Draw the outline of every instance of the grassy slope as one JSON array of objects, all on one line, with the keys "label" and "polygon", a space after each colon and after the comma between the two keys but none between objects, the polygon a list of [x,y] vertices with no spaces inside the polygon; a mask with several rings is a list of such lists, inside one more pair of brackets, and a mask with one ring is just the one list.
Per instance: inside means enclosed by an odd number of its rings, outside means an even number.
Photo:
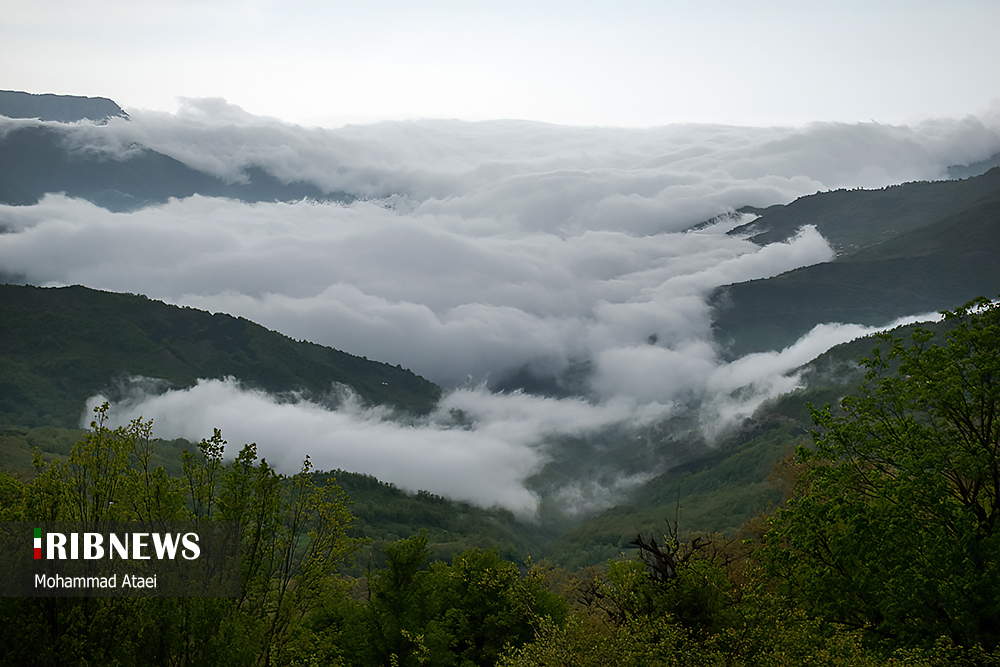
[{"label": "grassy slope", "polygon": [[407,411],[427,412],[441,395],[438,386],[402,368],[368,360],[316,344],[296,341],[241,318],[172,306],[141,296],[103,292],[78,286],[63,288],[0,285],[0,422],[28,426],[76,427],[88,397],[113,389],[117,378],[136,375],[163,379],[178,387],[192,386],[198,378],[236,377],[246,384],[272,392],[303,391],[319,399],[332,390],[335,383],[347,384],[368,404],[387,404]]}]

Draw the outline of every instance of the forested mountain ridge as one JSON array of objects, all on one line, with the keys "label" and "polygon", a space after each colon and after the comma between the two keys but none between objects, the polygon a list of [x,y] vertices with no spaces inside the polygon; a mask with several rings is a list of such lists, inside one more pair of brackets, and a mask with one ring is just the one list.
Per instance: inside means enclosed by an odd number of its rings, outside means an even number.
[{"label": "forested mountain ridge", "polygon": [[1000,167],[964,181],[906,184],[878,191],[838,191],[806,197],[784,207],[767,209],[752,225],[771,230],[752,237],[753,241],[774,240],[789,233],[793,226],[812,224],[844,252],[830,262],[804,267],[769,278],[721,287],[712,295],[716,310],[715,326],[719,342],[734,356],[788,346],[819,323],[838,322],[880,326],[900,317],[943,310],[981,295],[1000,295]]},{"label": "forested mountain ridge", "polygon": [[[604,568],[572,572],[543,563],[519,565],[495,550],[456,544],[450,562],[432,559],[427,532],[386,543],[393,531],[354,521],[341,487],[321,484],[325,474],[277,475],[248,445],[232,465],[222,460],[217,437],[184,462],[187,477],[211,483],[195,485],[131,463],[132,453],[119,458],[111,475],[87,475],[113,441],[133,450],[142,444],[144,426],[98,427],[73,449],[69,465],[54,460],[28,483],[0,472],[0,518],[36,525],[46,516],[76,521],[84,498],[114,498],[96,505],[100,520],[128,520],[160,491],[171,501],[154,506],[183,519],[200,511],[196,494],[220,488],[215,519],[241,519],[243,599],[116,599],[5,599],[0,608],[2,639],[11,663],[61,664],[84,655],[93,663],[171,664],[190,649],[207,658],[191,664],[257,664],[296,665],[320,660],[347,665],[477,664],[516,667],[601,664],[906,666],[995,665],[1000,657],[995,491],[997,426],[993,419],[964,420],[972,412],[996,413],[998,307],[981,299],[928,329],[909,328],[909,340],[891,336],[859,341],[826,356],[815,372],[850,370],[834,383],[845,387],[860,369],[851,360],[863,345],[889,350],[862,363],[869,380],[837,405],[816,411],[815,445],[800,449],[781,469],[787,498],[767,519],[751,523],[736,537],[681,532],[669,519],[661,532],[641,530],[626,544],[636,555],[612,556]],[[441,536],[504,517],[433,511],[448,501],[424,494],[421,512]],[[364,497],[385,520],[409,499],[371,478],[348,475],[354,497]],[[351,526],[364,529],[382,554],[360,553],[364,571],[349,567],[361,544]],[[254,537],[258,525],[274,526],[265,539]],[[235,489],[245,494],[248,509],[232,501]],[[514,553],[523,545],[509,532]],[[244,640],[232,643],[233,627]]]},{"label": "forested mountain ridge", "polygon": [[123,156],[104,151],[78,149],[70,142],[71,123],[85,121],[103,124],[112,119],[128,119],[128,114],[115,102],[106,98],[0,91],[0,117],[54,121],[46,124],[16,123],[0,132],[0,204],[32,205],[48,193],[61,193],[84,199],[113,211],[130,211],[148,205],[199,194],[205,196],[227,197],[250,202],[267,201],[296,201],[304,198],[345,201],[352,199],[343,193],[328,193],[310,183],[282,181],[260,167],[245,168],[241,182],[229,182],[190,167],[178,160],[146,147],[134,144]]},{"label": "forested mountain ridge", "polygon": [[88,396],[112,390],[116,380],[134,375],[162,379],[174,387],[192,387],[198,379],[233,376],[244,384],[274,393],[301,391],[320,400],[335,390],[335,385],[347,385],[367,404],[383,404],[420,414],[432,409],[442,391],[436,385],[402,368],[361,358],[313,343],[298,342],[242,318],[169,305],[137,295],[104,292],[83,287],[47,288],[17,285],[0,285],[0,420],[16,425],[74,427],[79,423]]},{"label": "forested mountain ridge", "polygon": [[[782,507],[789,489],[787,462],[799,447],[812,449],[814,427],[810,406],[838,405],[845,397],[858,395],[865,380],[864,360],[874,358],[876,347],[883,356],[891,353],[891,346],[875,334],[835,346],[794,371],[800,378],[800,388],[764,404],[753,416],[723,434],[711,448],[634,489],[628,499],[566,529],[554,539],[546,554],[558,565],[573,568],[608,561],[626,549],[637,534],[656,534],[675,521],[680,531],[733,536],[753,525],[760,517]],[[899,326],[887,333],[899,340],[909,341],[917,328],[929,332],[933,343],[941,345],[956,327],[952,320]]]},{"label": "forested mountain ridge", "polygon": [[743,207],[739,211],[758,215],[756,219],[729,232],[733,235],[749,235],[749,239],[760,245],[788,240],[804,225],[813,225],[830,243],[839,257],[843,258],[855,252],[925,226],[971,203],[994,194],[1000,182],[1000,170],[995,169],[980,175],[962,180],[923,181],[905,183],[878,189],[841,189],[821,192],[801,197],[788,204],[771,206],[766,208]]},{"label": "forested mountain ridge", "polygon": [[[409,372],[282,336],[244,319],[79,287],[43,288],[0,286],[0,514],[4,522],[203,519],[241,522],[244,557],[241,599],[3,599],[0,604],[0,664],[370,665],[794,665],[879,666],[987,665],[1000,663],[1000,557],[997,419],[973,434],[950,416],[996,415],[1000,361],[1000,309],[982,301],[943,322],[838,346],[802,368],[787,370],[805,386],[706,431],[700,398],[638,432],[615,427],[532,442],[555,456],[524,487],[543,498],[533,523],[501,508],[485,509],[345,470],[316,471],[307,456],[298,475],[281,474],[261,456],[273,446],[254,432],[224,448],[223,431],[200,443],[155,440],[156,424],[138,421],[110,430],[99,408],[90,432],[71,430],[84,415],[82,399],[101,391],[113,400],[120,380],[136,375],[159,379],[154,390],[227,376],[285,399],[289,391],[335,408],[334,387],[346,384],[365,401],[417,413],[433,410],[441,390]],[[977,293],[995,296],[996,196],[989,178],[951,184],[917,183],[876,191],[846,190],[805,197],[783,208],[756,209],[775,235],[754,237],[760,243],[787,238],[803,224],[815,224],[841,251],[838,260],[766,281],[730,287],[720,314],[760,314],[717,329],[732,355],[754,343],[771,352],[816,319],[885,322],[892,307],[953,308]],[[191,193],[247,199],[292,196],[295,188],[251,167],[246,185],[227,184],[138,145],[126,157],[73,152],[59,123],[0,120],[0,135],[23,142],[0,175],[0,194],[28,203],[57,190],[120,210]],[[391,461],[444,463],[441,475],[480,481],[504,471],[508,460],[495,458],[480,478],[447,467],[485,442],[463,438],[436,458],[426,450],[378,449],[378,434],[350,446]],[[437,443],[480,426],[458,407],[445,429],[427,433]],[[322,448],[284,421],[281,439]],[[569,505],[592,478],[599,503]],[[430,419],[405,420],[404,431],[440,416],[449,404],[442,400]],[[500,445],[519,438],[514,427],[494,430]],[[366,468],[345,457],[323,465]],[[419,255],[424,247],[413,243],[400,254]],[[721,398],[740,398],[748,384]],[[672,374],[681,363],[653,369]],[[769,396],[796,384],[782,381]]]}]

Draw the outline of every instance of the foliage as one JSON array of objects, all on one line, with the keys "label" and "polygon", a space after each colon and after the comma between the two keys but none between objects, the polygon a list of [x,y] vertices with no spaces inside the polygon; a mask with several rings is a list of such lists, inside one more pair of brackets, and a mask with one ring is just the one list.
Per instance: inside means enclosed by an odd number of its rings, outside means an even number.
[{"label": "foliage", "polygon": [[781,502],[781,494],[768,480],[772,467],[784,457],[793,453],[797,441],[807,437],[806,431],[783,417],[779,419],[763,419],[746,425],[731,437],[684,465],[676,467],[636,489],[629,500],[585,520],[563,532],[546,549],[545,556],[560,566],[576,569],[604,563],[621,553],[637,533],[649,534],[660,529],[667,517],[676,517],[685,526],[696,526],[699,531],[735,535],[743,524],[768,507]]},{"label": "foliage", "polygon": [[364,567],[373,568],[383,567],[381,555],[386,548],[402,539],[419,534],[426,534],[430,560],[451,560],[455,555],[470,549],[497,549],[502,557],[519,562],[528,555],[541,553],[546,548],[547,536],[539,524],[520,519],[508,510],[499,507],[483,508],[452,500],[426,491],[410,492],[368,475],[340,470],[314,473],[314,478],[320,480],[335,478],[338,484],[351,498],[355,534],[368,540],[358,558],[359,565],[348,571],[357,576],[363,575]]},{"label": "foliage", "polygon": [[[342,605],[328,608],[314,619],[314,627],[332,636],[350,636],[351,651],[340,658],[348,665],[494,665],[507,645],[519,646],[532,639],[540,619],[561,623],[566,614],[566,605],[559,597],[544,588],[541,572],[534,568],[523,574],[515,563],[502,559],[495,550],[471,549],[456,555],[450,563],[438,561],[429,564],[426,535],[404,539],[385,548],[386,567],[370,573],[368,580],[368,605]],[[364,633],[349,633],[346,629],[351,618]],[[340,628],[340,632],[330,632],[330,628]]]},{"label": "foliage", "polygon": [[[863,631],[820,619],[772,588],[764,572],[755,568],[749,575],[739,576],[716,563],[713,578],[704,578],[696,571],[710,564],[704,559],[692,559],[678,571],[677,587],[664,586],[640,560],[621,560],[610,563],[606,574],[595,579],[589,590],[587,611],[574,613],[563,624],[541,619],[534,641],[519,647],[511,646],[498,663],[504,667],[547,667],[617,665],[643,667],[647,665],[753,667],[796,667],[803,665],[838,667],[943,667],[947,665],[983,666],[1000,664],[1000,657],[977,646],[960,647],[944,637],[925,647],[902,648],[886,652],[870,646]],[[698,628],[683,620],[678,592],[685,590],[703,599],[722,593],[716,600],[725,603],[714,608],[714,621]]]},{"label": "foliage", "polygon": [[799,458],[809,466],[797,494],[779,514],[771,535],[773,569],[787,579],[789,592],[802,607],[822,617],[856,628],[893,646],[927,646],[941,635],[961,646],[995,648],[1000,641],[1000,539],[995,530],[1000,483],[1000,307],[980,299],[945,315],[954,326],[945,345],[936,345],[929,330],[915,329],[909,344],[887,335],[882,338],[888,354],[877,348],[865,363],[869,375],[862,395],[843,399],[842,412],[815,410],[817,451],[800,450]]},{"label": "foliage", "polygon": [[108,425],[107,404],[97,408],[91,430],[72,449],[68,461],[36,459],[39,474],[27,485],[6,474],[0,477],[0,516],[25,520],[64,520],[89,524],[105,521],[234,521],[242,527],[242,596],[236,599],[106,598],[60,598],[4,600],[0,608],[0,645],[11,647],[12,655],[23,655],[28,646],[45,647],[30,659],[37,664],[280,664],[290,645],[299,641],[303,618],[332,592],[345,588],[336,577],[337,567],[357,549],[357,540],[346,533],[351,520],[347,499],[333,481],[320,485],[312,479],[308,458],[299,474],[289,478],[279,475],[263,460],[257,460],[255,445],[247,445],[232,463],[223,462],[225,442],[218,432],[185,457],[183,477],[168,476],[162,468],[150,469],[153,451],[152,423],[138,419],[113,429]]},{"label": "foliage", "polygon": [[[541,524],[522,520],[503,508],[483,508],[445,498],[425,491],[410,492],[365,474],[336,470],[332,471],[311,471],[310,476],[316,484],[335,483],[351,498],[352,533],[365,541],[354,563],[344,563],[341,572],[361,577],[365,567],[381,567],[381,551],[389,544],[426,530],[432,560],[439,559],[450,561],[454,555],[473,548],[497,548],[502,557],[519,562],[529,554],[540,555],[549,539]],[[44,462],[68,457],[74,444],[86,436],[86,432],[46,426],[32,429],[25,427],[0,427],[0,466],[23,480],[33,479],[38,473],[32,466],[32,449],[38,449]],[[193,490],[200,487],[198,480],[189,478],[183,461],[199,453],[199,444],[180,439],[169,441],[155,439],[146,469],[153,471],[163,468],[165,476],[183,478],[185,485]]]},{"label": "foliage", "polygon": [[0,521],[15,521],[22,520],[23,510],[23,496],[25,492],[24,484],[10,473],[0,470]]},{"label": "foliage", "polygon": [[615,561],[589,585],[579,589],[586,604],[564,624],[541,624],[535,641],[506,653],[501,665],[663,664],[668,665],[998,665],[998,601],[996,503],[1000,486],[998,406],[1000,402],[1000,307],[981,299],[946,315],[947,342],[935,342],[932,332],[916,327],[908,343],[888,335],[866,363],[867,381],[861,392],[843,399],[841,409],[816,410],[816,451],[800,448],[797,462],[780,473],[795,485],[791,499],[765,526],[753,528],[746,539],[721,546],[722,560],[710,556],[718,541],[692,536],[680,540],[675,527],[661,542],[640,537],[632,543],[640,548],[639,559]]},{"label": "foliage", "polygon": [[[363,527],[378,538],[360,578],[350,578],[342,567],[362,546],[350,533],[350,502],[331,474],[315,473],[307,458],[298,475],[280,476],[250,443],[229,460],[220,431],[185,454],[175,475],[160,467],[151,423],[139,420],[111,429],[105,407],[98,409],[91,429],[60,458],[37,455],[33,479],[0,472],[0,520],[68,519],[78,521],[185,518],[197,521],[230,520],[242,525],[243,595],[236,599],[6,599],[0,602],[0,664],[259,665],[459,665],[548,666],[563,665],[890,666],[1000,665],[996,507],[1000,483],[1000,385],[1000,307],[981,300],[947,315],[945,343],[917,327],[908,342],[887,335],[868,361],[866,386],[836,407],[816,411],[815,452],[800,447],[796,461],[774,473],[793,489],[787,505],[766,521],[760,517],[737,537],[679,532],[677,517],[662,537],[632,536],[633,557],[609,560],[604,568],[571,573],[545,564],[518,565],[499,550],[459,547],[464,538],[487,535],[486,525],[508,525],[500,514],[456,512],[450,501],[427,494],[408,494],[371,478],[341,472],[374,522]],[[678,487],[711,496],[757,478],[797,430],[788,420],[764,421],[715,464],[690,465],[676,475]],[[10,441],[57,442],[64,432],[6,429]],[[427,532],[392,540],[422,522],[441,540],[454,536],[448,561]]]},{"label": "foliage", "polygon": [[158,379],[152,383],[160,388],[193,386],[198,379],[236,377],[240,382],[274,393],[297,392],[319,401],[336,401],[335,387],[350,387],[363,403],[388,405],[405,411],[424,412],[431,409],[441,393],[439,387],[405,369],[361,358],[327,347],[291,339],[246,320],[222,314],[172,306],[137,295],[103,292],[82,287],[48,288],[0,284],[0,425],[76,427],[87,398],[102,392],[111,399],[123,380],[136,376]]}]

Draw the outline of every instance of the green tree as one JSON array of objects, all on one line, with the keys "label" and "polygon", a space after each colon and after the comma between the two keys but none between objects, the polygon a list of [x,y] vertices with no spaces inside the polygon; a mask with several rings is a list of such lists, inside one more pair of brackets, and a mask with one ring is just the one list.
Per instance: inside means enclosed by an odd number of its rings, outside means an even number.
[{"label": "green tree", "polygon": [[440,561],[426,563],[430,555],[425,534],[398,541],[384,548],[386,567],[368,573],[368,603],[330,605],[323,613],[315,631],[339,638],[350,650],[342,654],[344,661],[352,665],[387,665],[483,666],[496,664],[506,646],[520,646],[533,639],[542,622],[562,623],[567,611],[566,602],[544,588],[541,572],[533,568],[524,573],[515,563],[502,559],[496,550],[469,549],[454,556],[451,563]]},{"label": "green tree", "polygon": [[0,474],[0,516],[22,520],[71,521],[91,524],[106,521],[233,521],[240,525],[242,544],[242,595],[239,599],[135,598],[56,598],[3,601],[0,607],[0,644],[28,656],[28,647],[35,647],[29,657],[37,664],[106,664],[263,665],[287,663],[286,649],[294,640],[300,648],[313,642],[304,618],[323,601],[343,591],[344,585],[336,575],[338,567],[359,544],[347,531],[353,518],[348,509],[349,500],[331,477],[317,485],[307,456],[299,473],[290,477],[279,474],[248,444],[228,466],[223,459],[226,444],[219,431],[199,444],[197,453],[184,453],[182,478],[172,478],[160,467],[152,469],[155,442],[150,421],[135,420],[124,426],[110,428],[107,402],[96,409],[90,432],[72,448],[68,461],[43,462],[36,450],[37,477],[27,485]]},{"label": "green tree", "polygon": [[22,520],[23,506],[23,498],[25,491],[25,486],[22,481],[18,479],[6,471],[0,470],[0,521],[13,521]]},{"label": "green tree", "polygon": [[421,602],[432,615],[422,629],[423,640],[431,664],[472,666],[495,665],[506,645],[520,646],[533,638],[537,623],[546,618],[561,623],[567,611],[562,601],[544,589],[540,578],[533,570],[523,574],[515,563],[502,559],[496,550],[470,549],[455,556],[450,565],[441,562],[433,563],[427,572],[425,592]]},{"label": "green tree", "polygon": [[281,664],[290,642],[309,643],[300,636],[303,619],[320,605],[329,591],[343,588],[335,576],[338,568],[359,546],[359,541],[347,534],[353,518],[348,508],[350,501],[331,477],[322,485],[314,483],[310,459],[306,458],[299,473],[291,477],[281,475],[263,459],[258,459],[256,444],[246,444],[230,465],[222,463],[226,443],[217,429],[213,437],[200,443],[198,453],[185,453],[183,469],[189,491],[188,506],[193,517],[198,521],[211,519],[238,523],[241,531],[242,594],[233,604],[243,622],[241,643],[254,647],[259,665]]},{"label": "green tree", "polygon": [[795,601],[820,617],[860,629],[892,646],[929,646],[937,637],[946,637],[958,645],[995,648],[1000,641],[1000,547],[996,527],[1000,477],[1000,307],[981,298],[953,312],[944,313],[948,339],[940,344],[931,331],[918,327],[907,342],[887,334],[880,337],[882,343],[864,363],[868,371],[861,395],[843,399],[838,409],[814,410],[816,451],[800,449],[799,458],[807,465],[797,493],[777,516],[769,536],[772,564],[787,581]]}]

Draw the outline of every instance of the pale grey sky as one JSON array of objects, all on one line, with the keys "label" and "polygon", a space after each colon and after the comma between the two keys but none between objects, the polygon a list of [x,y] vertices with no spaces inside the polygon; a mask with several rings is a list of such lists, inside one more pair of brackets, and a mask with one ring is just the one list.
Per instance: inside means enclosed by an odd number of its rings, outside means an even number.
[{"label": "pale grey sky", "polygon": [[344,123],[428,117],[473,120],[513,118],[577,125],[646,126],[682,122],[715,122],[756,125],[824,120],[907,123],[930,117],[958,117],[981,112],[1000,96],[1000,56],[994,35],[1000,22],[1000,3],[991,0],[775,2],[704,1],[534,2],[336,2],[313,0],[32,0],[0,0],[0,88],[111,97],[128,109],[176,110],[179,98],[220,97],[253,113],[297,123],[336,126]]}]

